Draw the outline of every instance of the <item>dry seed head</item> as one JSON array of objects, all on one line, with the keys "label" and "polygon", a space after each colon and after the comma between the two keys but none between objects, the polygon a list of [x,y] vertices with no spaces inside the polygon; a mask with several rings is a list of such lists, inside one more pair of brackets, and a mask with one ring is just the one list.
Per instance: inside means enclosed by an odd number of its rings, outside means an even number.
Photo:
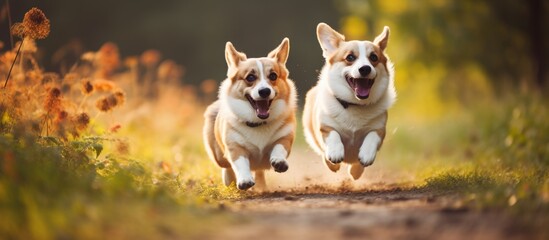
[{"label": "dry seed head", "polygon": [[119,124],[117,124],[115,125],[108,130],[113,133],[117,133],[121,128],[121,125]]},{"label": "dry seed head", "polygon": [[96,103],[96,105],[97,109],[103,112],[107,112],[107,111],[111,110],[112,106],[111,106],[107,97],[106,97],[99,99]]},{"label": "dry seed head", "polygon": [[116,97],[115,98],[114,94],[112,94],[106,97],[106,98],[108,102],[108,103],[111,107],[112,108],[116,107],[118,105],[118,101]]},{"label": "dry seed head", "polygon": [[44,39],[49,35],[50,31],[50,22],[45,15],[39,8],[33,8],[27,12],[24,17],[22,24],[24,28],[24,32],[25,36],[34,39]]},{"label": "dry seed head", "polygon": [[60,89],[55,87],[56,88],[52,88],[49,92],[49,95],[47,96],[54,98],[59,98],[61,94],[61,93]]},{"label": "dry seed head", "polygon": [[55,87],[51,89],[50,89],[45,99],[44,104],[44,109],[48,112],[59,112],[61,109],[61,101],[60,97],[61,95],[61,91],[59,88]]},{"label": "dry seed head", "polygon": [[113,43],[108,42],[103,44],[99,50],[96,55],[96,63],[99,68],[98,71],[99,76],[102,77],[109,78],[112,74],[120,65],[119,51],[117,45]]},{"label": "dry seed head", "polygon": [[93,86],[96,91],[103,92],[108,92],[112,91],[115,87],[116,85],[112,81],[101,79],[97,79],[93,81]]},{"label": "dry seed head", "polygon": [[81,113],[76,116],[75,121],[76,128],[79,130],[83,130],[87,128],[89,123],[90,123],[90,118],[88,114],[86,113]]},{"label": "dry seed head", "polygon": [[63,110],[59,112],[58,112],[56,120],[59,122],[63,121],[68,118],[69,115],[67,111]]},{"label": "dry seed head", "polygon": [[118,90],[114,92],[113,95],[117,101],[118,105],[123,105],[125,102],[125,94],[122,90]]},{"label": "dry seed head", "polygon": [[14,23],[11,27],[11,34],[18,37],[23,38],[24,38],[25,34],[25,29],[22,23]]},{"label": "dry seed head", "polygon": [[82,82],[82,86],[81,88],[82,92],[84,95],[88,95],[92,93],[93,93],[94,89],[94,87],[89,80],[85,80],[87,81]]}]

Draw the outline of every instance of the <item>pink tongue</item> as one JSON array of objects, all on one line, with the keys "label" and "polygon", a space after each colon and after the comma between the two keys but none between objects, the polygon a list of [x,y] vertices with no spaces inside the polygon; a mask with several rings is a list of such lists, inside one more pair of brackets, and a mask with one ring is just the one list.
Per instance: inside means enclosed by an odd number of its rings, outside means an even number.
[{"label": "pink tongue", "polygon": [[369,97],[370,89],[371,89],[370,80],[364,79],[357,79],[356,82],[354,90],[357,97],[365,99],[365,98]]},{"label": "pink tongue", "polygon": [[269,101],[267,100],[258,100],[260,101],[256,101],[257,108],[256,111],[258,117],[262,119],[265,119],[269,117]]}]

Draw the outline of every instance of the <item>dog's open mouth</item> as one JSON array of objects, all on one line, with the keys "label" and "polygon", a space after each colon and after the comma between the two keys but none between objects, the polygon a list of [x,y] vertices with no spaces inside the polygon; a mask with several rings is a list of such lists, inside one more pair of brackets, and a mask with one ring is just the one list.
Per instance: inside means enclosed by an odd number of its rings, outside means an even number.
[{"label": "dog's open mouth", "polygon": [[255,100],[248,94],[245,95],[248,100],[253,108],[255,109],[257,117],[261,119],[266,119],[270,116],[269,115],[270,106],[272,102],[273,101],[268,99],[260,100]]},{"label": "dog's open mouth", "polygon": [[360,99],[366,99],[370,96],[370,91],[375,81],[375,79],[363,78],[353,78],[349,76],[346,76],[346,79],[349,85],[354,91],[355,92],[355,96]]}]

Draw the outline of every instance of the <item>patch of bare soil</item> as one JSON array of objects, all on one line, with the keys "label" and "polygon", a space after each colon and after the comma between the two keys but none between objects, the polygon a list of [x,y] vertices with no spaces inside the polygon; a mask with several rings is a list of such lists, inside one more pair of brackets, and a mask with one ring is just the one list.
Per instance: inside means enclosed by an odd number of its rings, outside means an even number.
[{"label": "patch of bare soil", "polygon": [[[422,189],[404,187],[400,184],[390,184],[404,178],[400,174],[384,172],[382,168],[368,168],[363,178],[369,179],[352,182],[342,179],[347,178],[346,174],[327,172],[324,166],[312,162],[302,161],[305,166],[298,166],[299,172],[275,175],[267,179],[271,187],[270,191],[254,194],[250,198],[227,203],[222,207],[238,220],[229,227],[218,232],[206,234],[205,238],[218,239],[400,239],[517,239],[549,239],[549,232],[543,223],[532,221],[528,224],[524,224],[524,220],[517,221],[512,215],[495,210],[483,211],[468,208],[461,203],[456,196],[436,194]],[[317,159],[311,156],[307,157],[302,153],[296,153],[302,159]]]}]

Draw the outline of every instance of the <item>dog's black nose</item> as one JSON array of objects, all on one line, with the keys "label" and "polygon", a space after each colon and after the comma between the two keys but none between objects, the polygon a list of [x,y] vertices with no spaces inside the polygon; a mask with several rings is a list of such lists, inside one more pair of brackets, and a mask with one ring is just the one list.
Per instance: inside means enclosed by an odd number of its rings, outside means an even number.
[{"label": "dog's black nose", "polygon": [[264,89],[260,89],[258,92],[260,96],[260,97],[264,98],[268,98],[270,96],[271,92],[272,91],[268,88],[262,88]]},{"label": "dog's black nose", "polygon": [[362,66],[360,69],[359,67],[359,72],[362,77],[366,77],[371,71],[371,67],[367,65],[364,65],[366,66]]}]

